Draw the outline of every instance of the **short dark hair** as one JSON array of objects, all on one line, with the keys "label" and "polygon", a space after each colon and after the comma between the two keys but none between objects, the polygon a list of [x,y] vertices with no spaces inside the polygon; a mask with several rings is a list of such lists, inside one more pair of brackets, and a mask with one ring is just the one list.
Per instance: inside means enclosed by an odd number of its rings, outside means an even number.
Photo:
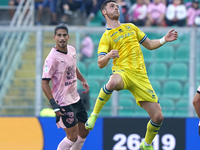
[{"label": "short dark hair", "polygon": [[68,29],[66,25],[64,24],[60,24],[62,25],[58,25],[54,30],[54,35],[56,35],[57,31],[57,30],[62,29],[66,30],[66,31],[68,35]]},{"label": "short dark hair", "polygon": [[104,4],[102,4],[100,9],[102,13],[103,8],[104,9],[106,9],[104,8],[108,5],[106,4],[111,2],[118,3],[114,0],[107,0],[102,3]]}]

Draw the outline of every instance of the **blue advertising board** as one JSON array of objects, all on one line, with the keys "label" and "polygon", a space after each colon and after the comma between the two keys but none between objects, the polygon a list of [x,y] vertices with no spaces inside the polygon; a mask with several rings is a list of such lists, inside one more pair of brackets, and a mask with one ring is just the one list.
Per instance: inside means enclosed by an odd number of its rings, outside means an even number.
[{"label": "blue advertising board", "polygon": [[186,137],[186,150],[200,150],[200,137],[198,133],[198,129],[199,119],[197,118],[187,118],[186,121],[186,126],[185,130],[186,134],[185,139]]},{"label": "blue advertising board", "polygon": [[[65,131],[62,129],[58,129],[55,122],[55,118],[53,117],[40,117],[38,118],[41,124],[43,132],[44,140],[44,146],[43,150],[56,150],[58,145],[62,139],[66,136]],[[103,118],[98,118],[98,119],[95,125],[95,128],[91,131],[90,132],[83,146],[82,150],[102,150],[103,142]]]}]

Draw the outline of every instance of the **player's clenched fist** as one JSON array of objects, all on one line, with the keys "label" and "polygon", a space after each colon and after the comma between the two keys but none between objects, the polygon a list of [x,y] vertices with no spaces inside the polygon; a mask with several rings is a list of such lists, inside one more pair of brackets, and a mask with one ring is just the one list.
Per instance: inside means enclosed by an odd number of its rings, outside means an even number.
[{"label": "player's clenched fist", "polygon": [[112,59],[117,58],[119,58],[119,54],[118,50],[111,50],[109,53],[109,57]]}]

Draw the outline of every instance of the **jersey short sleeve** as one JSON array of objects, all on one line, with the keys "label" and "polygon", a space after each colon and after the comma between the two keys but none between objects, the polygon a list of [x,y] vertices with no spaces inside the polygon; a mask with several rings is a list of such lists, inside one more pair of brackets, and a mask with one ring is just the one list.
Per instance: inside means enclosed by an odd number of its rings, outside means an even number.
[{"label": "jersey short sleeve", "polygon": [[137,38],[140,44],[144,41],[147,37],[143,31],[138,28],[138,27],[134,25],[136,34],[137,36]]},{"label": "jersey short sleeve", "polygon": [[44,64],[43,68],[43,72],[42,79],[51,79],[55,71],[55,61],[54,63],[53,59],[47,57]]},{"label": "jersey short sleeve", "polygon": [[107,31],[105,31],[100,40],[99,46],[98,49],[98,56],[102,55],[106,55],[110,50],[109,47],[110,43],[109,45],[109,40],[108,36]]}]

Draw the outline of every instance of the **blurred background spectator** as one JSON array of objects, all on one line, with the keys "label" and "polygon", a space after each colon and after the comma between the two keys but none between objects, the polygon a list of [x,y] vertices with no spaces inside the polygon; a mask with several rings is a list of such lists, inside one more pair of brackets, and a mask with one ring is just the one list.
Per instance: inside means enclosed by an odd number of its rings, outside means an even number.
[{"label": "blurred background spectator", "polygon": [[[131,22],[137,26],[170,26],[174,25],[181,26],[191,26],[193,27],[200,26],[200,17],[199,0],[187,0],[185,4],[182,0],[116,0],[119,6],[120,16],[119,20],[123,23],[127,23]],[[57,25],[58,22],[67,24],[72,25],[101,26],[105,25],[105,20],[102,16],[100,10],[100,5],[106,0],[35,0],[35,25],[49,24],[50,25]],[[10,8],[9,10],[10,14],[10,18],[12,18],[14,14],[15,10],[15,6],[19,5],[20,0],[8,0]],[[47,13],[43,11],[49,11]]]},{"label": "blurred background spectator", "polygon": [[116,1],[119,6],[120,16],[119,17],[119,21],[122,23],[128,22],[127,14],[128,10],[127,3],[123,0],[116,0]]},{"label": "blurred background spectator", "polygon": [[167,26],[177,25],[180,26],[184,26],[186,21],[187,14],[187,10],[185,5],[184,4],[182,0],[173,0],[173,3],[168,5],[167,7],[166,14],[166,22]]},{"label": "blurred background spectator", "polygon": [[129,17],[129,21],[131,22],[137,26],[144,26],[145,24],[145,22],[147,14],[147,5],[146,5],[144,0],[136,0],[136,4],[135,2],[130,8],[128,12]]},{"label": "blurred background spectator", "polygon": [[92,10],[87,18],[87,22],[94,19],[100,9],[101,6],[105,0],[97,0],[97,3]]},{"label": "blurred background spectator", "polygon": [[74,11],[81,8],[83,3],[82,4],[82,0],[60,0],[59,9],[60,7],[62,17],[61,18],[61,23],[63,23],[67,24],[68,22],[68,15],[72,15],[73,11]]},{"label": "blurred background spectator", "polygon": [[187,13],[187,26],[193,27],[191,26],[196,26],[200,25],[200,24],[196,23],[198,24],[195,24],[195,18],[199,17],[200,16],[199,1],[197,0],[193,0],[192,5],[191,3],[191,7],[188,8]]},{"label": "blurred background spectator", "polygon": [[154,1],[150,3],[147,8],[147,15],[146,26],[162,26],[163,24],[163,22],[165,17],[166,5],[162,2],[160,1],[162,0],[152,0]]},{"label": "blurred background spectator", "polygon": [[36,16],[36,25],[42,25],[41,21],[43,10],[43,0],[35,0],[35,4]]},{"label": "blurred background spectator", "polygon": [[[86,14],[86,18],[88,18],[91,12],[92,14],[93,11],[93,9],[94,11],[97,5],[98,1],[99,0],[84,0],[84,7]],[[94,18],[94,13],[93,16]]]},{"label": "blurred background spectator", "polygon": [[44,8],[48,8],[50,12],[51,20],[50,26],[51,25],[57,25],[57,0],[44,0],[43,2],[43,6]]},{"label": "blurred background spectator", "polygon": [[81,62],[88,58],[91,58],[93,55],[94,48],[94,44],[92,38],[87,34],[86,34],[82,41],[81,45],[81,49],[80,58]]},{"label": "blurred background spectator", "polygon": [[[9,6],[18,6],[20,2],[20,0],[9,0]],[[10,13],[11,20],[13,17],[16,9],[12,8],[13,9],[9,9]]]},{"label": "blurred background spectator", "polygon": [[[9,6],[18,6],[18,5],[20,1],[21,0],[10,0],[9,2]],[[15,11],[15,9],[10,9],[9,12],[10,10],[10,14],[11,20],[13,18]]]}]

